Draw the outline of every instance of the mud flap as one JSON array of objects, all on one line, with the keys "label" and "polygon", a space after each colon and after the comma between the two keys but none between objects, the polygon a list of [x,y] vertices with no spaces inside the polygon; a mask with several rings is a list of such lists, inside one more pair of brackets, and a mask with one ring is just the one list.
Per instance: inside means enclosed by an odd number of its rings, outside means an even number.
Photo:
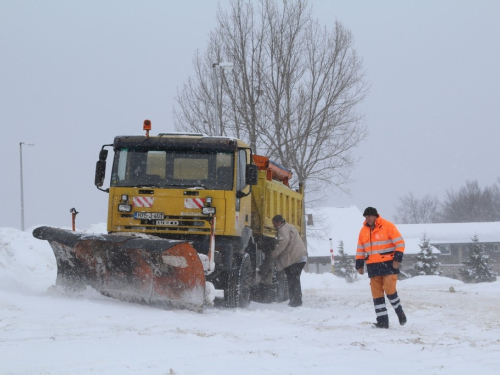
[{"label": "mud flap", "polygon": [[202,313],[205,296],[205,277],[203,267],[196,250],[187,242],[132,236],[109,234],[87,234],[49,227],[38,227],[33,232],[33,237],[49,241],[55,255],[58,267],[56,284],[69,288],[82,288],[88,285],[108,296],[122,300],[146,304],[165,309],[187,309]]}]

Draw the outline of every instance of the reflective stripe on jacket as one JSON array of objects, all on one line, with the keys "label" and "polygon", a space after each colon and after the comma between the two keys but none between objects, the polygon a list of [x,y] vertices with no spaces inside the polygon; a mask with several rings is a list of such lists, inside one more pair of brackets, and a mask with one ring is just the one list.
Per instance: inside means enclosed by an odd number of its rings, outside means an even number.
[{"label": "reflective stripe on jacket", "polygon": [[[374,228],[367,226],[365,221],[359,235],[356,256],[356,269],[364,267],[364,260],[367,264],[369,277],[386,274],[399,273],[399,269],[392,269],[392,260],[402,262],[403,255],[405,248],[405,243],[400,233],[394,224],[386,220],[379,216],[375,222]],[[378,265],[377,267],[370,267],[370,265]],[[382,267],[382,266],[384,262],[388,263]]]}]

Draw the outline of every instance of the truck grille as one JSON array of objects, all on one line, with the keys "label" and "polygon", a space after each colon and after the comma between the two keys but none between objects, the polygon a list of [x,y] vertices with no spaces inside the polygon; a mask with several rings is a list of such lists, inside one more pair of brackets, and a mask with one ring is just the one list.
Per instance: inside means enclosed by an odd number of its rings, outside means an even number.
[{"label": "truck grille", "polygon": [[182,227],[160,226],[124,226],[125,229],[130,230],[140,230],[138,231],[147,230],[153,230],[167,232],[201,232],[210,233],[210,228],[190,228]]},{"label": "truck grille", "polygon": [[135,225],[124,226],[125,229],[130,230],[148,230],[174,232],[203,232],[210,233],[210,226],[207,220],[204,220],[205,217],[165,216],[163,221],[175,221],[179,223],[175,225],[158,225],[156,220],[140,220],[140,225],[137,224]]}]

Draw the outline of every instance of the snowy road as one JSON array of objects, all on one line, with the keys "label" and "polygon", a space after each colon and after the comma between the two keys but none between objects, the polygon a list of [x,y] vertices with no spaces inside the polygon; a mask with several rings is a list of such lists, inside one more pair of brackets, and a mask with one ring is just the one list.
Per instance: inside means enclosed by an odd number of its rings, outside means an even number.
[{"label": "snowy road", "polygon": [[293,309],[284,304],[251,304],[247,310],[209,308],[202,314],[185,311],[165,311],[110,299],[90,289],[74,297],[49,287],[55,282],[55,263],[49,246],[13,229],[0,228],[0,374],[42,374],[46,375],[91,374],[263,374],[379,374],[396,371],[406,374],[456,374],[475,373],[483,375],[500,373],[500,282],[472,285],[445,278],[431,276],[415,278],[398,283],[398,290],[408,317],[408,324],[401,328],[390,306],[391,327],[387,330],[370,328],[375,316],[366,277],[350,285],[331,275],[303,274],[304,307]]}]

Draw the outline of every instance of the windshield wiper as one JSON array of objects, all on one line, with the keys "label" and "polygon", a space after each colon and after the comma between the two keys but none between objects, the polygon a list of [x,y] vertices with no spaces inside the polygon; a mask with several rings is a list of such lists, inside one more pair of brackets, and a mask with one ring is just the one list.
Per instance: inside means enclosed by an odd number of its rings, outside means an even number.
[{"label": "windshield wiper", "polygon": [[188,187],[187,189],[191,189],[196,190],[205,189],[206,191],[207,187],[205,185],[201,184],[197,185],[199,186]]},{"label": "windshield wiper", "polygon": [[205,189],[206,191],[207,187],[205,185],[201,184],[197,184],[197,186],[190,185],[186,184],[167,184],[166,187],[180,187],[188,189]]},{"label": "windshield wiper", "polygon": [[134,187],[146,187],[161,188],[159,185],[155,184],[144,184],[140,183],[142,184],[138,184]]}]

